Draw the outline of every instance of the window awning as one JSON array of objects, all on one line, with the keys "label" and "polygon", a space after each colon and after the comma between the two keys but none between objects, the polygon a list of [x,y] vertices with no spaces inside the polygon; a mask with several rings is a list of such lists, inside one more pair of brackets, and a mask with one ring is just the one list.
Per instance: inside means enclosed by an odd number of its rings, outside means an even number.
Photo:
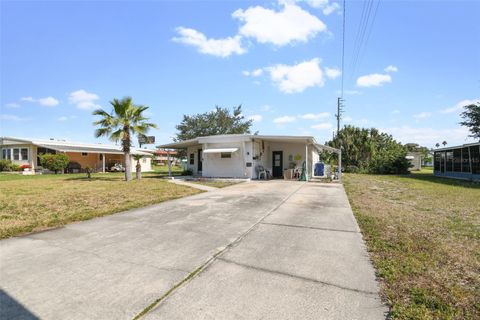
[{"label": "window awning", "polygon": [[204,154],[209,153],[232,153],[238,150],[238,148],[210,148],[212,149],[207,149],[203,150],[203,152]]}]

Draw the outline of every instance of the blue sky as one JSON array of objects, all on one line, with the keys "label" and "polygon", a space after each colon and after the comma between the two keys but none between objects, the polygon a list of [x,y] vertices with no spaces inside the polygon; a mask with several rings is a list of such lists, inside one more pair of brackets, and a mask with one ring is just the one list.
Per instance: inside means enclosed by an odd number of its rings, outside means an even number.
[{"label": "blue sky", "polygon": [[[330,138],[335,127],[336,99],[341,88],[342,2],[323,0],[264,1],[1,1],[1,58],[0,135],[21,137],[56,138],[94,142],[91,111],[98,106],[110,111],[109,100],[129,95],[137,103],[151,106],[149,116],[160,128],[151,132],[159,143],[170,142],[183,115],[209,111],[216,105],[229,108],[242,104],[245,116],[255,119],[253,129],[263,134],[314,135],[321,143]],[[480,1],[381,1],[375,16],[375,0],[369,18],[371,30],[355,45],[364,6],[362,1],[347,1],[344,82],[345,111],[343,124],[380,128],[402,142],[416,142],[429,147],[445,139],[451,145],[468,142],[466,129],[458,125],[461,104],[478,101],[480,94],[480,27],[477,23]],[[360,41],[363,48],[355,65],[353,61]]]}]

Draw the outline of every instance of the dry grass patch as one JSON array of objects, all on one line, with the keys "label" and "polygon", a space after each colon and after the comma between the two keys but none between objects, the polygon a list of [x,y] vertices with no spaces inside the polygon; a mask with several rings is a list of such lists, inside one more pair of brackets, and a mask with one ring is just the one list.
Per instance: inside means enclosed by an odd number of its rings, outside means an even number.
[{"label": "dry grass patch", "polygon": [[146,174],[144,179],[139,181],[135,180],[125,183],[121,174],[96,174],[89,180],[83,175],[68,175],[14,176],[0,175],[0,238],[5,238],[24,233],[60,226],[73,221],[85,220],[130,209],[149,205],[198,193],[201,191],[189,187],[171,184],[151,174]]},{"label": "dry grass patch", "polygon": [[354,212],[365,238],[378,275],[382,282],[382,293],[392,308],[392,319],[480,319],[480,185],[468,182],[438,178],[426,173],[416,173],[409,176],[390,176],[346,174],[344,180],[347,193]]}]

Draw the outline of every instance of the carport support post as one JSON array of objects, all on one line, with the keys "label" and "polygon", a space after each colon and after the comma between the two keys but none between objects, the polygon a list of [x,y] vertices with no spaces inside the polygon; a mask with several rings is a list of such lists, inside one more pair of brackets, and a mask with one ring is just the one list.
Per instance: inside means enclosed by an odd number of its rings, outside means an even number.
[{"label": "carport support post", "polygon": [[102,172],[105,173],[105,155],[106,154],[102,153]]},{"label": "carport support post", "polygon": [[172,176],[171,169],[170,153],[169,149],[168,151],[167,149],[167,156],[168,170],[168,174],[170,178]]},{"label": "carport support post", "polygon": [[306,170],[305,175],[306,181],[310,180],[309,179],[308,170],[309,167],[308,162],[308,144],[306,144],[306,148],[305,151],[306,149],[305,165],[306,163],[305,168],[305,172]]}]

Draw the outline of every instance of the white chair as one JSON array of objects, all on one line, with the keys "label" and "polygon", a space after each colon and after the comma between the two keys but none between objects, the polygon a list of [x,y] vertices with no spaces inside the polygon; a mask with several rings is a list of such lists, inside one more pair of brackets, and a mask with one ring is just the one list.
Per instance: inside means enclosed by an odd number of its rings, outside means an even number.
[{"label": "white chair", "polygon": [[268,179],[268,172],[264,167],[259,165],[258,167],[257,165],[257,177],[258,179],[262,179],[262,175],[263,175],[263,179],[266,180]]}]

